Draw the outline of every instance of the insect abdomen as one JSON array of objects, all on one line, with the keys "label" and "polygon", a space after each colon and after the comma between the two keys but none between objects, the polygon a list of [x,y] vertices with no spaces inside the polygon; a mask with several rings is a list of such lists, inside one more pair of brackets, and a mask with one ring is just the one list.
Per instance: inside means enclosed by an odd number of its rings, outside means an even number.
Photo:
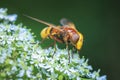
[{"label": "insect abdomen", "polygon": [[78,41],[77,42],[75,47],[79,50],[80,50],[83,44],[83,35],[82,34],[78,32],[79,36],[80,36]]}]

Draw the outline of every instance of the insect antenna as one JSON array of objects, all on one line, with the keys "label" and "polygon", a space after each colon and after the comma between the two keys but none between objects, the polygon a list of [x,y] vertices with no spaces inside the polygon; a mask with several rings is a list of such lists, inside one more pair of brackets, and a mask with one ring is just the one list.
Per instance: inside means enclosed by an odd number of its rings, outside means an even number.
[{"label": "insect antenna", "polygon": [[55,26],[55,25],[44,21],[30,16],[23,14],[25,16],[31,19],[44,24],[50,26]]}]

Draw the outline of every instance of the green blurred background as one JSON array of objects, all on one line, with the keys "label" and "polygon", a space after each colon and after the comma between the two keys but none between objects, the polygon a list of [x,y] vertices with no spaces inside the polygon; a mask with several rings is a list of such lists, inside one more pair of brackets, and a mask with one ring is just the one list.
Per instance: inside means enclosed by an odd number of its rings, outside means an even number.
[{"label": "green blurred background", "polygon": [[[74,22],[77,28],[84,36],[84,43],[83,47],[81,51],[81,56],[86,56],[84,57],[89,58],[89,64],[91,64],[95,70],[99,69],[100,67],[101,71],[101,75],[102,75],[106,74],[108,79],[109,80],[119,80],[120,70],[120,50],[119,52],[120,46],[120,35],[119,37],[120,31],[119,25],[120,20],[119,1],[111,0],[65,0],[47,0],[49,1],[43,0],[0,0],[0,8],[8,8],[8,13],[11,14],[16,13],[18,16],[17,24],[18,23],[22,22],[24,25],[28,26],[30,26],[26,28],[31,28],[37,37],[38,40],[41,40],[39,34],[39,33],[46,25],[36,22],[25,17],[21,14],[26,14],[37,18],[40,19],[59,25],[59,20],[64,17],[69,19]],[[51,43],[48,40],[46,45],[48,45],[48,43]],[[58,45],[62,48],[63,45]]]}]

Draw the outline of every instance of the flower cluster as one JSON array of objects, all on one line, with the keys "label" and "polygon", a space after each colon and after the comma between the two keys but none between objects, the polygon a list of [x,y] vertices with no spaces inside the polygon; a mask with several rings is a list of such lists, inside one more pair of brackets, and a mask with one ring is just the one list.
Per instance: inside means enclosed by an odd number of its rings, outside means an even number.
[{"label": "flower cluster", "polygon": [[106,80],[106,76],[100,76],[99,74],[100,70],[96,71],[93,71],[92,66],[88,65],[88,59],[83,58],[85,57],[80,58],[75,56],[75,58],[71,58],[71,62],[69,63],[68,59],[67,50],[65,49],[61,49],[57,48],[57,50],[54,56],[53,57],[54,49],[52,48],[46,49],[42,49],[39,44],[39,42],[35,40],[34,35],[29,31],[31,30],[26,28],[21,24],[15,25],[15,23],[17,16],[16,14],[12,15],[7,15],[7,9],[5,9],[1,8],[0,11],[0,80],[6,79],[7,80],[49,80]]}]

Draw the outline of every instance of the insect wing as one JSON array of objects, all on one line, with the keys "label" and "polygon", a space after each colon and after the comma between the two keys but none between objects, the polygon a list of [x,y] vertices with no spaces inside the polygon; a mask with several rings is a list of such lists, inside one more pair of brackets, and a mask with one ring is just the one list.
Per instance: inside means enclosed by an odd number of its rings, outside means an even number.
[{"label": "insect wing", "polygon": [[67,19],[66,18],[62,18],[60,21],[61,25],[65,27],[66,26],[76,29],[74,23],[73,23]]}]

